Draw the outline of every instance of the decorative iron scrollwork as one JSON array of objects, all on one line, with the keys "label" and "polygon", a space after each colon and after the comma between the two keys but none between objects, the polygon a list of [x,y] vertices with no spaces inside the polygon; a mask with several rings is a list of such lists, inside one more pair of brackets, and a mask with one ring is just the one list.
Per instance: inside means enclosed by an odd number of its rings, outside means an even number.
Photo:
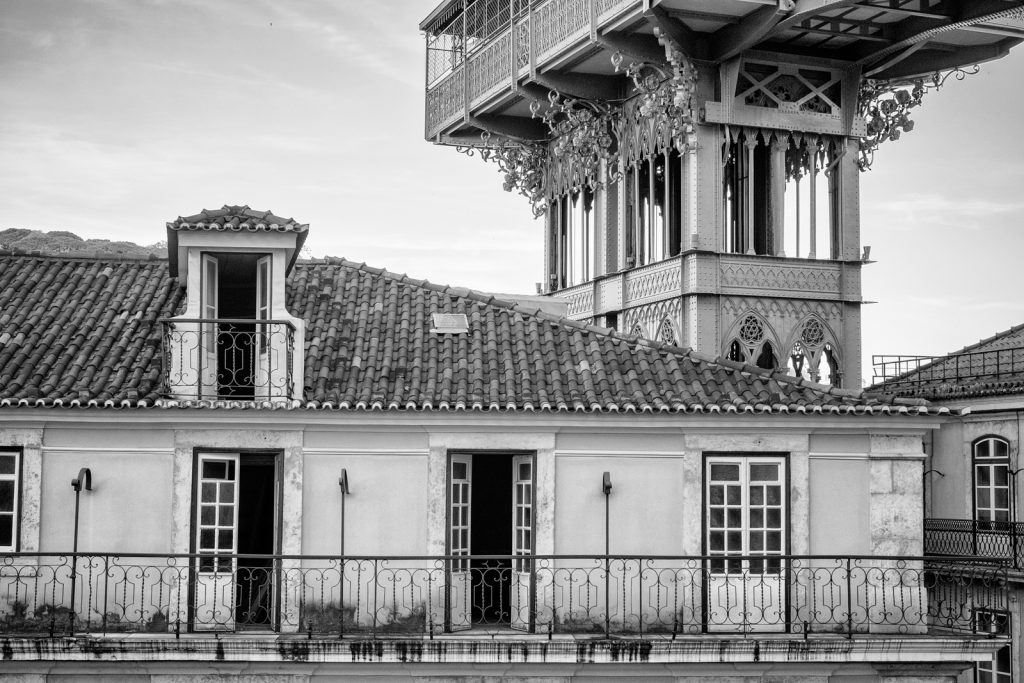
[{"label": "decorative iron scrollwork", "polygon": [[[553,137],[549,147],[549,154],[553,159],[557,159],[565,171],[562,175],[568,180],[567,187],[559,188],[564,191],[575,191],[586,185],[595,188],[604,184],[605,180],[614,180],[617,169],[617,133],[619,126],[619,110],[610,103],[567,97],[553,90],[548,95],[548,106],[542,111],[542,103],[535,101],[530,106],[533,117],[539,117],[547,125]],[[605,165],[606,175],[601,172],[602,161]]]},{"label": "decorative iron scrollwork", "polygon": [[906,80],[889,80],[863,79],[859,94],[858,113],[867,120],[867,134],[860,139],[860,157],[858,164],[862,172],[870,169],[874,159],[874,153],[883,142],[899,139],[902,133],[909,133],[915,127],[907,112],[921,104],[924,96],[927,92],[940,89],[951,76],[961,80],[980,71],[980,67],[976,65],[967,69],[959,68],[945,72],[936,72],[930,76]]},{"label": "decorative iron scrollwork", "polygon": [[[625,74],[630,77],[640,94],[638,107],[640,115],[653,123],[655,129],[661,128],[669,131],[674,146],[681,152],[691,147],[694,121],[693,110],[693,97],[697,86],[698,74],[696,69],[683,53],[673,48],[658,30],[658,41],[664,46],[668,63],[667,68],[663,65],[647,62],[630,62],[625,68]],[[621,69],[624,57],[620,51],[610,57],[617,72]]]},{"label": "decorative iron scrollwork", "polygon": [[545,191],[545,175],[548,164],[548,152],[542,145],[521,143],[508,140],[497,142],[491,142],[492,135],[487,131],[482,131],[480,146],[458,146],[456,150],[471,157],[478,153],[483,162],[495,160],[504,176],[503,188],[508,192],[516,191],[530,201],[532,211],[535,217],[540,217],[546,212],[547,202]]}]

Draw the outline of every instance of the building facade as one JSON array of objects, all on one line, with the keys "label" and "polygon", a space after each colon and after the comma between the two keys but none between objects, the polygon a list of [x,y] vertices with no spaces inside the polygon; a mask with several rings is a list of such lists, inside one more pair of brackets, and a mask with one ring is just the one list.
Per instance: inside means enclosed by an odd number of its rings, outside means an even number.
[{"label": "building facade", "polygon": [[885,680],[906,675],[944,681],[990,656],[1004,640],[976,634],[976,612],[1003,608],[1002,569],[929,562],[922,557],[922,437],[947,414],[913,399],[874,399],[747,365],[617,333],[467,290],[440,286],[337,259],[295,261],[307,225],[230,205],[168,223],[169,260],[129,261],[6,255],[0,269],[4,331],[0,337],[0,540],[7,544],[0,567],[0,627],[5,633],[4,673],[41,681],[66,675],[132,675],[164,680],[203,674],[293,681],[328,676],[427,678],[645,676]]},{"label": "building facade", "polygon": [[877,366],[880,381],[872,390],[895,396],[926,398],[934,405],[948,407],[955,416],[926,438],[928,457],[923,475],[926,495],[924,528],[925,552],[935,555],[974,557],[980,563],[1000,561],[1010,568],[1008,579],[1012,594],[1006,609],[986,616],[989,628],[1013,634],[1013,642],[1001,648],[993,665],[980,668],[977,681],[1006,683],[1021,679],[1021,602],[1024,597],[1024,529],[1019,520],[1020,493],[1016,484],[1019,472],[1020,426],[1024,407],[1024,326],[1017,326],[943,357],[879,357]]}]

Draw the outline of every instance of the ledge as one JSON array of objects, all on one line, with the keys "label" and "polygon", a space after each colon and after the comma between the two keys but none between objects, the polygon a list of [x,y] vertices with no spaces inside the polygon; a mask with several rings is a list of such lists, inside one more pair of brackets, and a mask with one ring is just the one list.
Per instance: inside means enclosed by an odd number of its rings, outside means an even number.
[{"label": "ledge", "polygon": [[357,663],[596,664],[635,663],[661,664],[690,663],[694,664],[853,663],[958,663],[987,660],[1007,641],[1003,638],[924,636],[864,636],[852,638],[821,636],[805,639],[788,635],[754,637],[726,636],[657,637],[638,639],[616,639],[536,636],[471,632],[434,638],[357,639],[313,638],[298,635],[190,634],[177,639],[163,635],[123,635],[104,637],[5,637],[0,644],[5,665],[13,661],[28,662],[156,662],[160,661]]}]

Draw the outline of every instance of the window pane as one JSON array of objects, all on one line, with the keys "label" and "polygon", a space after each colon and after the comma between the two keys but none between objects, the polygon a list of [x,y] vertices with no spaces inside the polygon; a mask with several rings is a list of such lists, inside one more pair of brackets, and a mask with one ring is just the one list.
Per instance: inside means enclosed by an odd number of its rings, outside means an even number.
[{"label": "window pane", "polygon": [[984,508],[988,508],[991,506],[990,491],[988,488],[981,488],[983,489],[978,489],[977,494],[978,506]]},{"label": "window pane", "polygon": [[208,505],[202,505],[200,509],[200,523],[203,525],[213,525],[215,522],[215,507]]},{"label": "window pane", "polygon": [[531,472],[530,474],[531,466],[529,463],[521,463],[519,466],[519,479],[522,481],[531,481]]},{"label": "window pane", "polygon": [[[750,512],[750,521],[749,526],[752,528],[763,528],[764,524],[764,510],[752,509]],[[738,513],[737,518],[738,520]]]},{"label": "window pane", "polygon": [[210,461],[208,460],[203,462],[202,474],[202,478],[207,479],[227,479],[227,461]]},{"label": "window pane", "polygon": [[14,520],[13,515],[2,514],[4,515],[0,515],[0,546],[9,547],[13,547],[13,534]]},{"label": "window pane", "polygon": [[778,464],[752,464],[750,467],[750,477],[751,481],[776,481],[778,478]]},{"label": "window pane", "polygon": [[750,505],[762,505],[764,502],[764,491],[763,487],[759,486],[755,486],[750,488]]},{"label": "window pane", "polygon": [[712,551],[724,551],[724,532],[718,531],[714,531],[709,534],[709,549]]},{"label": "window pane", "polygon": [[235,486],[233,482],[228,482],[220,484],[220,501],[222,502],[233,503],[234,497]]},{"label": "window pane", "polygon": [[767,527],[775,529],[781,528],[781,509],[771,509],[767,511]]},{"label": "window pane", "polygon": [[781,505],[781,487],[775,486],[771,486],[766,488],[767,498],[767,503],[770,505]]},{"label": "window pane", "polygon": [[467,478],[467,464],[462,462],[453,462],[452,467],[452,475],[453,479],[458,479],[463,480]]},{"label": "window pane", "polygon": [[727,544],[730,551],[738,552],[742,550],[742,532],[738,531],[729,531],[727,534]]},{"label": "window pane", "polygon": [[975,456],[981,458],[985,458],[989,457],[989,440],[984,440],[976,444],[975,451]]},{"label": "window pane", "polygon": [[977,484],[980,486],[988,486],[991,482],[991,474],[989,466],[980,466],[976,468]]},{"label": "window pane", "polygon": [[996,486],[1008,486],[1008,467],[1003,465],[998,465],[993,467],[994,473],[994,482]]},{"label": "window pane", "polygon": [[992,440],[992,457],[1004,458],[1008,457],[1008,445],[1006,442],[999,440]]},{"label": "window pane", "polygon": [[739,465],[731,464],[713,464],[711,467],[711,479],[715,481],[739,481]]},{"label": "window pane", "polygon": [[715,505],[720,505],[724,503],[724,489],[720,486],[711,486],[709,492],[710,496],[710,504]]},{"label": "window pane", "polygon": [[724,524],[724,511],[720,508],[715,508],[710,510],[709,517],[709,525],[714,528],[721,528]]},{"label": "window pane", "polygon": [[1005,509],[1009,507],[1008,493],[1008,489],[1004,488],[995,489],[995,507]]},{"label": "window pane", "polygon": [[763,536],[762,532],[755,532],[750,534],[750,551],[754,552],[763,550]]},{"label": "window pane", "polygon": [[727,490],[727,503],[731,505],[736,505],[740,504],[740,488],[737,486],[730,486]]},{"label": "window pane", "polygon": [[223,526],[229,526],[233,525],[233,506],[223,505],[219,509],[219,518],[218,523]]},{"label": "window pane", "polygon": [[731,528],[736,528],[742,526],[741,513],[741,509],[730,509],[727,511],[728,521],[728,526]]},{"label": "window pane", "polygon": [[218,533],[218,549],[227,551],[231,549],[233,545],[233,530],[227,529],[229,530],[220,530]]},{"label": "window pane", "polygon": [[201,485],[200,500],[203,502],[212,502],[216,500],[216,484],[210,483],[204,483]]},{"label": "window pane", "polygon": [[215,537],[213,529],[204,529],[200,531],[199,542],[199,548],[202,550],[207,550],[214,549],[214,539]]},{"label": "window pane", "polygon": [[14,512],[15,481],[11,480],[0,480],[0,512]]},{"label": "window pane", "polygon": [[14,454],[5,454],[0,456],[0,474],[15,474],[16,460],[17,456]]}]

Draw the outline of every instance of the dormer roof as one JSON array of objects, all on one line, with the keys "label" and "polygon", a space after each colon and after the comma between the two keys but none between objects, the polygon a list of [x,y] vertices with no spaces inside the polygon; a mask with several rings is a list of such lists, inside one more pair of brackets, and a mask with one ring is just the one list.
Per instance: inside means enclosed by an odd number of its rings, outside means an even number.
[{"label": "dormer roof", "polygon": [[169,260],[172,273],[178,270],[179,248],[179,232],[241,232],[296,233],[294,250],[288,264],[289,271],[294,263],[307,237],[309,225],[299,222],[292,218],[283,218],[275,215],[270,211],[260,211],[252,209],[247,205],[225,205],[219,209],[204,209],[200,213],[186,217],[179,216],[177,219],[166,224]]}]

